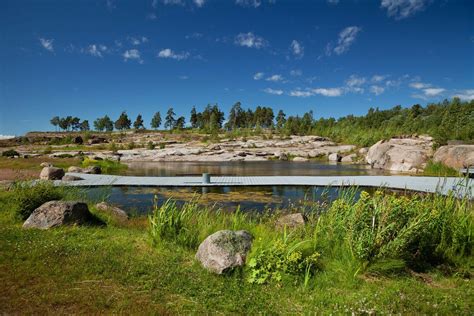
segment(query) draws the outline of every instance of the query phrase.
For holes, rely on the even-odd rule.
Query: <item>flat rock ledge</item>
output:
[[[71,202],[59,201],[50,201],[45,203],[33,211],[33,212],[23,224],[23,228],[27,228],[48,229],[54,227],[65,225],[80,225],[94,222],[94,218],[88,208],[87,204],[75,201]]]
[[[200,245],[196,254],[196,259],[201,263],[204,268],[213,273],[222,274],[237,267],[244,266],[246,259],[246,257],[251,248],[253,237],[249,232],[241,230],[240,231],[222,230],[207,237]]]

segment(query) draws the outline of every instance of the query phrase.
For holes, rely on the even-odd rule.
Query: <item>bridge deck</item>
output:
[[[474,187],[472,182],[467,179],[450,177],[449,178],[398,176],[212,176],[210,184],[204,184],[201,177],[148,177],[130,176],[96,175],[68,173],[85,179],[80,181],[66,182],[57,181],[60,183],[73,186],[132,186],[155,187],[212,187],[235,186],[314,186],[329,187],[348,186],[371,187],[384,187],[389,188],[415,191],[447,194],[449,191],[453,191],[462,196],[469,195],[470,197],[474,196]]]

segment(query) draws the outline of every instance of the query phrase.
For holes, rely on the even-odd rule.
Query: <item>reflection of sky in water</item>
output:
[[[215,205],[226,210],[234,210],[240,205],[241,210],[246,211],[263,211],[268,208],[272,209],[283,208],[287,208],[304,204],[310,202],[327,202],[332,201],[338,197],[340,193],[340,188],[334,188],[291,186],[273,186],[269,187],[213,187],[201,188],[197,187],[187,188],[153,188],[127,187],[95,188],[87,189],[88,196],[93,199],[101,200],[105,198],[109,203],[119,206],[130,213],[145,214],[150,213],[152,209],[155,196],[157,197],[158,205],[160,205],[170,197],[179,204],[183,203],[190,200],[202,197],[199,203],[210,205]]]

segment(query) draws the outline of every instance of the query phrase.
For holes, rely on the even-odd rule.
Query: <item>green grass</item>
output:
[[[172,201],[155,209],[151,218],[156,224],[148,224],[145,218],[132,218],[128,223],[120,225],[109,222],[108,227],[66,227],[44,231],[21,229],[22,222],[10,215],[15,206],[12,191],[0,191],[0,311],[7,314],[80,313],[174,314],[205,313],[241,314],[274,313],[288,314],[303,313],[351,313],[468,314],[472,313],[474,288],[468,276],[472,274],[472,253],[453,251],[458,248],[448,241],[442,253],[450,253],[439,263],[417,272],[392,260],[362,260],[351,251],[352,247],[348,226],[363,214],[379,210],[382,217],[399,208],[399,216],[414,208],[418,212],[436,217],[438,212],[446,212],[445,221],[437,219],[436,223],[448,223],[447,219],[463,219],[472,236],[472,206],[464,201],[438,197],[414,197],[413,202],[383,194],[355,202],[348,196],[332,207],[322,221],[313,216],[305,229],[294,231],[276,230],[273,225],[275,216],[269,214],[262,216],[202,209],[193,203],[183,208],[174,205]],[[249,283],[250,267],[222,276],[216,276],[205,271],[194,259],[196,245],[210,232],[224,228],[247,229],[256,237],[249,261],[262,254],[261,249],[271,250],[277,240],[290,245],[292,251],[318,251],[320,265],[305,283],[305,276],[283,273],[281,281],[269,280],[261,284]],[[343,211],[348,213],[348,219],[335,226],[335,221],[342,220]],[[309,245],[294,248],[300,241],[310,239]],[[360,230],[350,230],[365,235],[363,226]],[[383,232],[377,224],[377,232]],[[438,227],[453,227],[447,224]]]
[[[96,160],[86,157],[82,162],[82,167],[84,167],[97,166],[101,168],[103,174],[120,174],[127,169],[127,165],[121,163],[117,161],[109,160]]]
[[[423,174],[426,176],[448,177],[453,176],[451,177],[456,177],[460,175],[460,171],[450,167],[449,167],[439,162],[434,162],[430,160],[427,164],[424,170]]]

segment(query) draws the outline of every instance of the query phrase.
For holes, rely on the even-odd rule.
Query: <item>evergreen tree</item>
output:
[[[176,121],[175,128],[178,129],[184,129],[185,125],[185,118],[182,116],[180,116]]]
[[[89,123],[88,120],[85,120],[81,122],[79,128],[82,131],[89,131],[90,129]]]
[[[131,121],[125,111],[123,111],[115,123],[115,127],[117,130],[121,130],[130,129],[131,125]]]
[[[143,120],[141,114],[138,114],[138,115],[134,123],[133,124],[133,125],[136,130],[140,129],[144,129],[145,128],[143,123],[145,122]]]
[[[50,121],[50,123],[55,127],[56,131],[58,126],[59,126],[60,120],[59,116],[54,116]]]
[[[93,123],[94,127],[95,130],[100,131],[109,131],[107,132],[113,131],[114,125],[113,121],[106,115],[104,117],[96,119]]]
[[[173,108],[172,107],[168,109],[167,114],[165,118],[165,128],[171,130],[175,128],[176,121],[174,117],[175,115]]]
[[[241,107],[241,104],[242,103],[238,102],[234,104],[230,110],[227,123],[226,124],[226,128],[230,130],[234,130],[238,128],[244,127],[245,121],[245,113]]]
[[[279,111],[276,118],[277,124],[277,129],[280,130],[284,127],[284,125],[286,122],[286,114],[281,110],[279,110]]]
[[[197,112],[195,107],[194,105],[191,111],[190,119],[191,127],[193,128],[197,128],[198,126],[198,117]]]
[[[161,124],[161,115],[159,111],[154,114],[154,115],[151,122],[151,127],[155,129],[155,130],[158,129]]]

